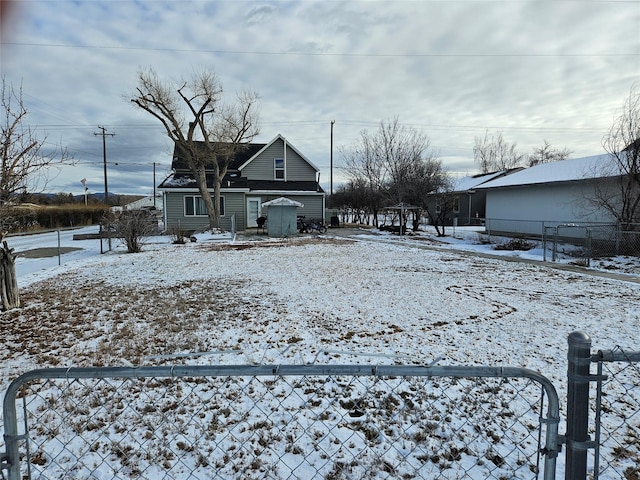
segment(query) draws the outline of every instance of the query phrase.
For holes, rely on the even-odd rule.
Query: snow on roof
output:
[[[454,181],[453,186],[454,191],[458,192],[462,192],[467,191],[473,189],[486,182],[492,179],[502,175],[506,173],[506,170],[490,173],[477,175],[464,177],[458,179]]]
[[[502,187],[549,183],[575,181],[593,178],[603,178],[620,175],[619,170],[612,160],[610,155],[605,154],[541,164],[489,181],[477,187],[483,189]]]
[[[262,204],[262,207],[266,207],[275,205],[288,206],[302,207],[305,206],[301,203],[290,199],[285,197],[279,197],[279,198],[266,202]]]
[[[192,176],[172,173],[161,183],[160,188],[183,187],[191,185],[194,186],[196,185],[194,178]]]

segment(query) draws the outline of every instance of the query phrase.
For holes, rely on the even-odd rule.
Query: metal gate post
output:
[[[3,408],[3,412],[5,427],[5,432],[4,437],[6,450],[2,468],[7,470],[7,476],[8,480],[20,480],[21,476],[20,469],[20,464],[19,441],[21,437],[18,434],[17,419],[15,402],[15,398],[8,399],[5,395]]]
[[[565,480],[586,480],[587,464],[587,451],[590,439],[588,433],[589,393],[589,373],[591,361],[591,338],[584,332],[573,332],[568,336],[567,407],[566,434],[566,459]]]

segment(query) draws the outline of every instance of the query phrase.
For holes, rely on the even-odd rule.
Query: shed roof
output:
[[[280,197],[273,200],[263,203],[262,202],[262,207],[276,206],[288,206],[301,207],[305,206],[301,203],[285,197]]]

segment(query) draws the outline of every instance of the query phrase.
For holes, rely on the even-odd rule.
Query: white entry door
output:
[[[257,227],[256,219],[261,215],[261,199],[258,197],[252,197],[247,199],[247,228],[253,227]]]

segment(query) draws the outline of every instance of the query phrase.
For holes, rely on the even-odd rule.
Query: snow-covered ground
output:
[[[593,338],[594,348],[607,349],[619,345],[628,350],[640,350],[640,272],[634,259],[609,259],[624,266],[625,277],[611,278],[592,275],[588,269],[560,270],[543,263],[541,248],[523,252],[498,251],[479,243],[477,230],[457,228],[455,237],[438,239],[427,233],[403,237],[365,229],[353,231],[345,238],[331,230],[327,236],[282,240],[263,237],[199,234],[197,242],[174,246],[167,237],[153,237],[139,254],[128,254],[114,241],[115,250],[101,256],[99,240],[72,241],[69,231],[62,236],[61,245],[82,249],[45,259],[18,258],[17,267],[24,308],[0,314],[3,326],[0,389],[4,391],[11,379],[32,368],[55,367],[220,363],[235,364],[323,363],[420,364],[517,366],[539,371],[553,381],[563,402],[565,397],[567,336],[574,331],[584,331]],[[57,246],[57,233],[42,241],[32,237],[11,237],[8,244],[18,251]],[[515,262],[482,256],[477,253],[520,257],[530,262]],[[236,353],[183,357],[189,353],[232,351]],[[476,255],[461,255],[461,249]]]

